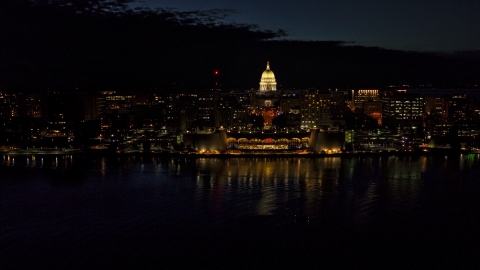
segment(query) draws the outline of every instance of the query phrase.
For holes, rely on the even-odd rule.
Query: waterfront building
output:
[[[218,93],[217,91],[205,91],[198,94],[198,106],[197,117],[198,125],[204,127],[212,127],[219,126],[219,120],[216,116]]]
[[[17,95],[13,93],[0,92],[0,117],[5,118],[9,118],[14,117],[18,115],[18,108]]]
[[[120,140],[127,137],[130,130],[132,126],[132,119],[127,113],[122,113],[118,110],[112,110],[107,113],[103,114],[100,118],[100,129],[101,135],[100,137],[108,141],[112,141],[114,142]]]
[[[226,130],[221,127],[217,129],[212,128],[184,133],[184,145],[200,153],[273,153],[297,153],[314,152],[337,153],[344,149],[345,141],[345,132],[334,132],[326,130],[317,129],[290,131],[289,130],[275,131],[268,130],[255,132],[236,130]]]
[[[41,118],[47,122],[47,129],[43,137],[48,138],[44,141],[54,143],[59,140],[63,143],[69,142],[73,139],[72,137],[75,125],[84,119],[85,115],[85,111],[84,104],[78,93],[74,92],[56,92],[52,91],[43,94],[41,98]]]
[[[447,95],[446,100],[445,116],[448,122],[452,123],[455,122],[459,122],[472,121],[474,112],[473,99],[466,96],[466,94],[453,94],[451,95]]]
[[[246,127],[248,122],[248,119],[250,114],[250,110],[247,108],[242,107],[239,107],[235,108],[231,108],[230,111],[230,123],[229,127],[232,129],[238,130]]]
[[[344,111],[346,106],[345,102],[346,100],[346,93],[341,91],[330,91],[309,89],[302,92],[300,96],[300,100],[301,128],[324,127],[332,128],[335,127],[340,127],[345,125]]]
[[[243,108],[242,103],[244,96],[234,93],[218,93],[217,109],[215,116],[216,120],[215,122],[215,126],[218,127],[222,126],[228,129],[233,127],[234,123],[237,127],[240,123],[240,126],[246,126],[248,119],[242,112],[248,112],[248,108]]]
[[[398,91],[382,97],[382,107],[383,109],[382,122],[385,127],[402,135],[415,134],[419,132],[423,132],[424,98],[417,94],[413,93],[399,92]]]
[[[36,93],[27,93],[23,94],[19,94],[18,97],[18,114],[19,116],[23,116],[35,118],[41,118],[41,95]]]
[[[474,98],[469,97],[465,94],[451,94],[446,96],[446,111],[445,115],[446,117],[446,121],[451,127],[449,133],[449,138],[453,144],[457,141],[456,147],[462,147],[458,144],[464,144],[470,143],[474,141],[476,136],[480,135],[479,123],[474,120]]]
[[[66,137],[69,135],[69,131],[67,128],[67,124],[64,113],[58,113],[56,114],[50,115],[50,118],[47,124],[47,129],[45,135],[44,133],[44,137]]]

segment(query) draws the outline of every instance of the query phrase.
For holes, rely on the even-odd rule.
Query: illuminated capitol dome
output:
[[[269,62],[267,62],[267,66],[265,71],[262,74],[261,78],[259,91],[263,92],[264,91],[276,91],[276,85],[277,85],[273,71],[270,70]]]

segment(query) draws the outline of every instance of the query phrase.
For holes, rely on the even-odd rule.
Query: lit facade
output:
[[[424,99],[425,98],[415,94],[398,92],[384,97],[383,96],[382,103],[383,110],[382,121],[383,125],[392,130],[395,130],[402,134],[414,133],[416,130],[423,129]]]
[[[361,89],[357,90],[352,90],[352,103],[355,108],[363,108],[363,106],[364,102],[369,101],[379,101],[380,99],[378,90],[374,89]]]
[[[105,95],[105,109],[114,109],[127,108],[131,106],[131,100],[135,97],[132,95],[118,95],[114,94],[109,94]]]
[[[325,91],[311,90],[307,90],[302,93],[300,99],[301,128],[326,127],[330,127],[344,125],[345,123],[343,116],[343,110],[345,106],[345,95],[341,93]]]
[[[363,103],[363,113],[377,120],[378,124],[378,125],[382,125],[382,102],[380,101],[367,101]]]
[[[67,129],[67,123],[64,114],[60,113],[56,114],[54,114],[50,119],[47,124],[47,129],[44,135],[44,137],[66,137],[69,135],[69,131]]]
[[[267,62],[267,66],[265,71],[262,74],[261,78],[259,91],[261,92],[276,91],[277,89],[277,85],[273,71],[270,70],[270,67],[269,62]]]
[[[345,132],[327,132],[316,129],[311,129],[310,131],[280,132],[253,132],[227,131],[221,128],[184,133],[183,142],[185,145],[199,153],[297,153],[315,152],[330,153],[340,153],[344,147],[345,141]]]

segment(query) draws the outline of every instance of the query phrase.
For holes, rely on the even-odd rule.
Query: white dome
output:
[[[267,66],[266,70],[262,73],[260,84],[260,91],[276,91],[276,82],[275,77],[273,71],[270,70],[269,62],[267,62]]]

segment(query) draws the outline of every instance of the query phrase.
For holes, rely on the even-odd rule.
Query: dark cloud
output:
[[[181,12],[168,9],[133,9],[127,4],[131,1],[105,1],[101,0],[81,1],[68,0],[48,1],[24,1],[14,0],[0,2],[1,46],[0,85],[26,87],[50,86],[123,87],[146,87],[178,84],[187,87],[206,87],[218,80],[226,87],[257,87],[260,75],[268,59],[282,87],[338,86],[355,85],[378,85],[402,83],[478,83],[480,67],[479,58],[438,55],[431,53],[395,51],[372,47],[355,46],[341,41],[306,42],[290,40],[275,40],[288,34],[283,30],[264,30],[253,24],[224,23],[221,19],[235,11],[217,9],[202,11]],[[212,74],[215,69],[221,70],[221,76],[214,79]]]

